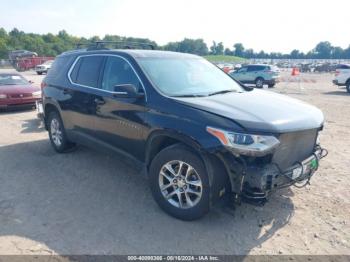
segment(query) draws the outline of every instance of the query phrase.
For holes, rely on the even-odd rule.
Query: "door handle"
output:
[[[101,98],[95,98],[94,101],[96,105],[104,105],[106,102]]]

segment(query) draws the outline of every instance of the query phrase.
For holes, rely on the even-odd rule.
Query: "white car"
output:
[[[347,91],[350,93],[350,65],[348,64],[342,64],[338,66],[335,73],[335,78],[333,81],[334,84],[340,86],[346,86]]]
[[[47,61],[42,64],[38,65],[35,67],[35,71],[36,71],[38,75],[42,75],[43,73],[47,73],[49,69],[50,69],[53,62],[53,60],[49,60]]]

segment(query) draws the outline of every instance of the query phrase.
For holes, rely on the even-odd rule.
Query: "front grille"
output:
[[[25,98],[32,97],[32,94],[30,93],[27,93],[23,94],[11,94],[10,93],[9,98]]]
[[[282,171],[284,171],[288,168],[300,161],[304,160],[312,154],[314,149],[317,137],[318,129],[312,129],[308,130],[286,133],[280,135],[279,139],[281,143],[273,155],[272,162],[277,164]]]

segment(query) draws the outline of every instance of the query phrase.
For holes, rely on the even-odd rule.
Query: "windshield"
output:
[[[137,59],[141,66],[154,84],[163,94],[170,96],[205,96],[228,92],[242,92],[243,90],[241,86],[237,83],[228,75],[206,60],[201,58],[143,58],[145,57]]]
[[[0,86],[7,85],[25,85],[30,83],[20,75],[12,75],[8,74],[10,75],[0,75]]]

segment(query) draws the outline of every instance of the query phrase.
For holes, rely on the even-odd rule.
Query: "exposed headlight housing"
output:
[[[41,97],[41,91],[35,91],[37,92],[33,92],[32,95],[34,97],[39,97],[37,98]]]
[[[218,138],[221,143],[228,148],[234,153],[238,155],[262,156],[267,154],[273,151],[281,143],[276,137],[272,136],[261,135],[249,134],[238,133],[215,128],[211,127],[207,127],[206,129],[209,133]]]
[[[0,99],[6,99],[7,97],[7,95],[5,94],[0,94]]]

